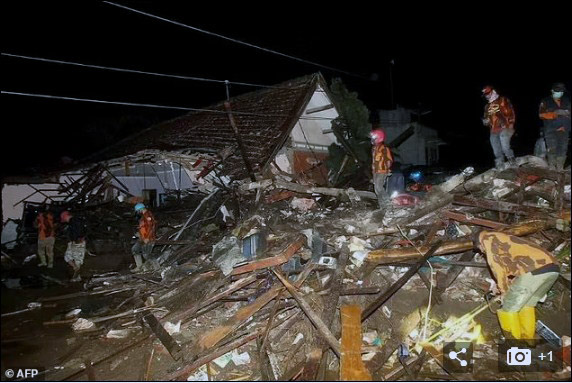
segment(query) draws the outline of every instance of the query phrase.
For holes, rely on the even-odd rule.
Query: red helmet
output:
[[[482,89],[482,93],[484,96],[488,95],[492,93],[494,89],[492,86],[488,85]]]
[[[374,139],[375,144],[379,144],[383,142],[385,139],[385,133],[382,129],[371,130],[370,136],[373,140]]]
[[[63,211],[60,215],[60,220],[61,222],[65,222],[67,223],[71,217],[71,213],[70,212],[66,210],[67,211]]]

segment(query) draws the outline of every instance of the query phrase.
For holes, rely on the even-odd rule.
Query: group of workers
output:
[[[571,125],[571,104],[569,96],[565,94],[567,89],[563,83],[554,83],[551,88],[551,95],[542,100],[539,107],[539,117],[543,122],[543,127],[541,131],[546,147],[546,155],[548,164],[552,169],[563,170],[566,158]],[[511,147],[510,142],[515,130],[515,112],[510,101],[506,96],[500,96],[492,86],[485,86],[481,91],[487,101],[482,121],[484,125],[490,128],[490,142],[495,158],[495,165],[497,169],[503,169],[506,159],[511,166],[516,165],[514,153]]]
[[[497,285],[488,295],[497,297],[503,307],[497,311],[500,326],[506,338],[526,341],[532,346],[535,341],[536,321],[535,308],[538,302],[542,301],[557,279],[560,271],[556,258],[548,251],[527,240],[498,231],[480,231],[475,233],[473,237],[474,247],[484,253]],[[542,131],[546,143],[548,164],[553,169],[562,170],[566,159],[570,129],[570,98],[565,94],[566,89],[563,83],[555,83],[551,88],[551,96],[541,100],[539,111],[539,116],[544,125]],[[515,112],[508,98],[499,95],[492,86],[484,86],[482,92],[487,101],[482,124],[490,128],[490,141],[495,157],[495,167],[500,170],[505,168],[505,159],[511,167],[516,165],[514,153],[509,143],[514,134],[515,120]],[[374,188],[380,209],[384,209],[391,204],[389,195],[384,188],[384,184],[392,169],[393,157],[390,149],[385,143],[385,132],[375,126],[370,133],[372,148],[372,168]]]
[[[60,221],[63,226],[68,241],[64,259],[72,269],[73,275],[70,281],[75,282],[81,281],[80,270],[84,262],[86,251],[87,227],[84,218],[73,214],[66,210],[60,213]],[[140,217],[136,235],[137,239],[131,250],[136,266],[130,271],[135,272],[141,272],[145,261],[149,259],[156,239],[156,219],[149,209],[141,202],[134,205],[135,213]],[[53,214],[47,208],[41,208],[35,222],[38,232],[37,250],[39,259],[38,267],[44,267],[53,268],[54,262],[54,248],[56,236],[56,225]]]

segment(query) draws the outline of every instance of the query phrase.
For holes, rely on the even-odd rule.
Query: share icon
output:
[[[459,361],[461,366],[465,368],[468,364],[469,363],[465,360],[459,359],[458,356],[460,354],[466,353],[467,352],[466,348],[462,348],[459,352],[451,351],[450,351],[448,355],[451,360],[457,360]]]

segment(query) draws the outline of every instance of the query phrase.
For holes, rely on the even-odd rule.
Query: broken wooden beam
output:
[[[335,197],[344,197],[348,196],[348,189],[320,187],[307,186],[295,183],[277,180],[269,183],[267,179],[262,181],[255,182],[243,185],[239,188],[244,191],[264,188],[273,185],[277,189],[284,189],[299,193],[310,194],[318,194],[327,195]],[[362,198],[371,199],[376,199],[377,197],[375,193],[367,191],[356,190],[350,192]]]
[[[378,309],[406,283],[430,257],[434,255],[436,251],[440,248],[442,241],[438,240],[429,248],[418,262],[413,266],[400,278],[390,287],[370,304],[364,311],[362,315],[362,321],[364,321]]]
[[[203,351],[212,347],[232,332],[244,324],[252,315],[258,311],[268,303],[278,296],[278,295],[284,288],[279,286],[275,286],[259,297],[251,304],[240,308],[233,316],[229,318],[220,326],[216,327],[213,329],[200,336],[197,343],[200,351]]]
[[[233,116],[230,102],[224,102],[224,106],[227,112],[230,124],[233,129],[238,146],[243,160],[249,176],[254,183],[256,180],[253,169],[249,161],[247,153],[242,140],[236,123]]]
[[[143,321],[148,325],[153,332],[165,347],[173,358],[175,360],[180,359],[181,355],[181,349],[180,345],[176,342],[166,330],[156,317],[151,313],[143,316]]]
[[[232,270],[231,275],[236,275],[261,269],[280,265],[285,263],[301,248],[304,243],[306,243],[306,239],[303,235],[299,235],[293,242],[288,245],[286,249],[282,251],[279,255],[254,261],[242,266],[238,266]]]
[[[453,203],[459,205],[483,208],[490,210],[506,213],[510,213],[522,215],[536,216],[545,217],[553,213],[551,210],[530,206],[526,206],[510,202],[477,198],[455,195],[453,199]]]
[[[463,223],[482,226],[496,230],[500,230],[509,226],[499,222],[477,217],[476,217],[471,214],[465,214],[462,212],[456,212],[448,210],[443,210],[438,214],[444,217]]]
[[[429,246],[421,246],[419,247],[407,247],[399,248],[379,249],[370,251],[367,256],[366,261],[377,264],[388,263],[393,263],[419,257],[420,253],[425,253],[429,250]],[[553,225],[553,221],[549,220],[528,220],[513,226],[511,226],[502,231],[510,235],[521,236],[529,235],[544,229]],[[434,255],[444,255],[461,253],[473,249],[474,245],[472,239],[465,237],[457,240],[444,241],[436,251]]]
[[[342,325],[341,350],[340,367],[340,380],[345,381],[367,381],[372,380],[372,376],[366,368],[361,358],[362,333],[361,328],[361,309],[359,305],[342,305],[340,314]]]
[[[322,320],[313,310],[310,306],[296,290],[294,286],[277,270],[274,268],[272,270],[299,305],[323,338],[327,341],[329,345],[337,356],[340,357],[340,345],[337,339],[332,334],[329,329]]]

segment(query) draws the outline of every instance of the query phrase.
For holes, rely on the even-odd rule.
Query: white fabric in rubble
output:
[[[243,255],[241,247],[237,237],[231,236],[225,237],[219,242],[213,246],[212,255],[214,264],[219,267],[225,276],[229,275],[232,271],[234,266],[239,263],[247,260]]]
[[[75,331],[87,330],[95,326],[95,324],[91,321],[83,318],[79,318],[76,322],[73,323],[72,328]]]

